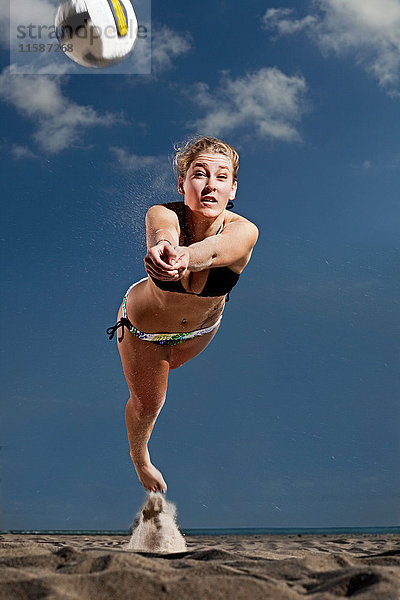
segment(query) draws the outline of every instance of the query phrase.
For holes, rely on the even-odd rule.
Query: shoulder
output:
[[[221,233],[228,232],[247,239],[246,240],[250,243],[252,247],[256,244],[259,235],[259,231],[256,225],[252,222],[239,214],[227,211],[227,215],[225,219],[224,231]]]
[[[152,205],[147,211],[146,214],[151,216],[160,214],[163,215],[179,214],[179,202],[171,202],[169,203],[165,203]]]
[[[157,204],[152,206],[147,210],[146,215],[146,222],[163,221],[168,221],[175,224],[179,223],[179,209],[176,205],[180,203],[167,203],[163,204]]]

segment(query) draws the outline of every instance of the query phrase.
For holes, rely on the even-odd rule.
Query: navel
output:
[[[185,319],[182,319],[181,323],[184,324],[188,323],[187,322],[187,319],[183,318]]]

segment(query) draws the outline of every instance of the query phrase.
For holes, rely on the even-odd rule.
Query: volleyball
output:
[[[133,49],[137,36],[138,27],[136,15],[130,0],[66,0],[61,3],[56,13],[55,20],[56,34],[61,47],[66,56],[80,65],[85,67],[96,68],[103,68],[125,59]]]

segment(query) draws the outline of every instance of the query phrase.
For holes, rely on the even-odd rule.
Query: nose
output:
[[[209,181],[206,183],[206,187],[207,191],[208,189],[212,191],[216,191],[217,187],[216,189],[215,184],[211,184],[213,183]]]

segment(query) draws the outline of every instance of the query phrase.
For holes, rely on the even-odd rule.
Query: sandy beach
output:
[[[308,596],[315,600],[354,597],[364,600],[400,600],[400,538],[395,535],[296,535],[200,536],[186,537],[188,551],[177,554],[154,554],[124,550],[130,536],[44,535],[5,534],[0,536],[0,600],[33,600],[38,599],[61,600],[118,600],[166,598],[180,600],[212,599],[218,600],[299,599]]]

